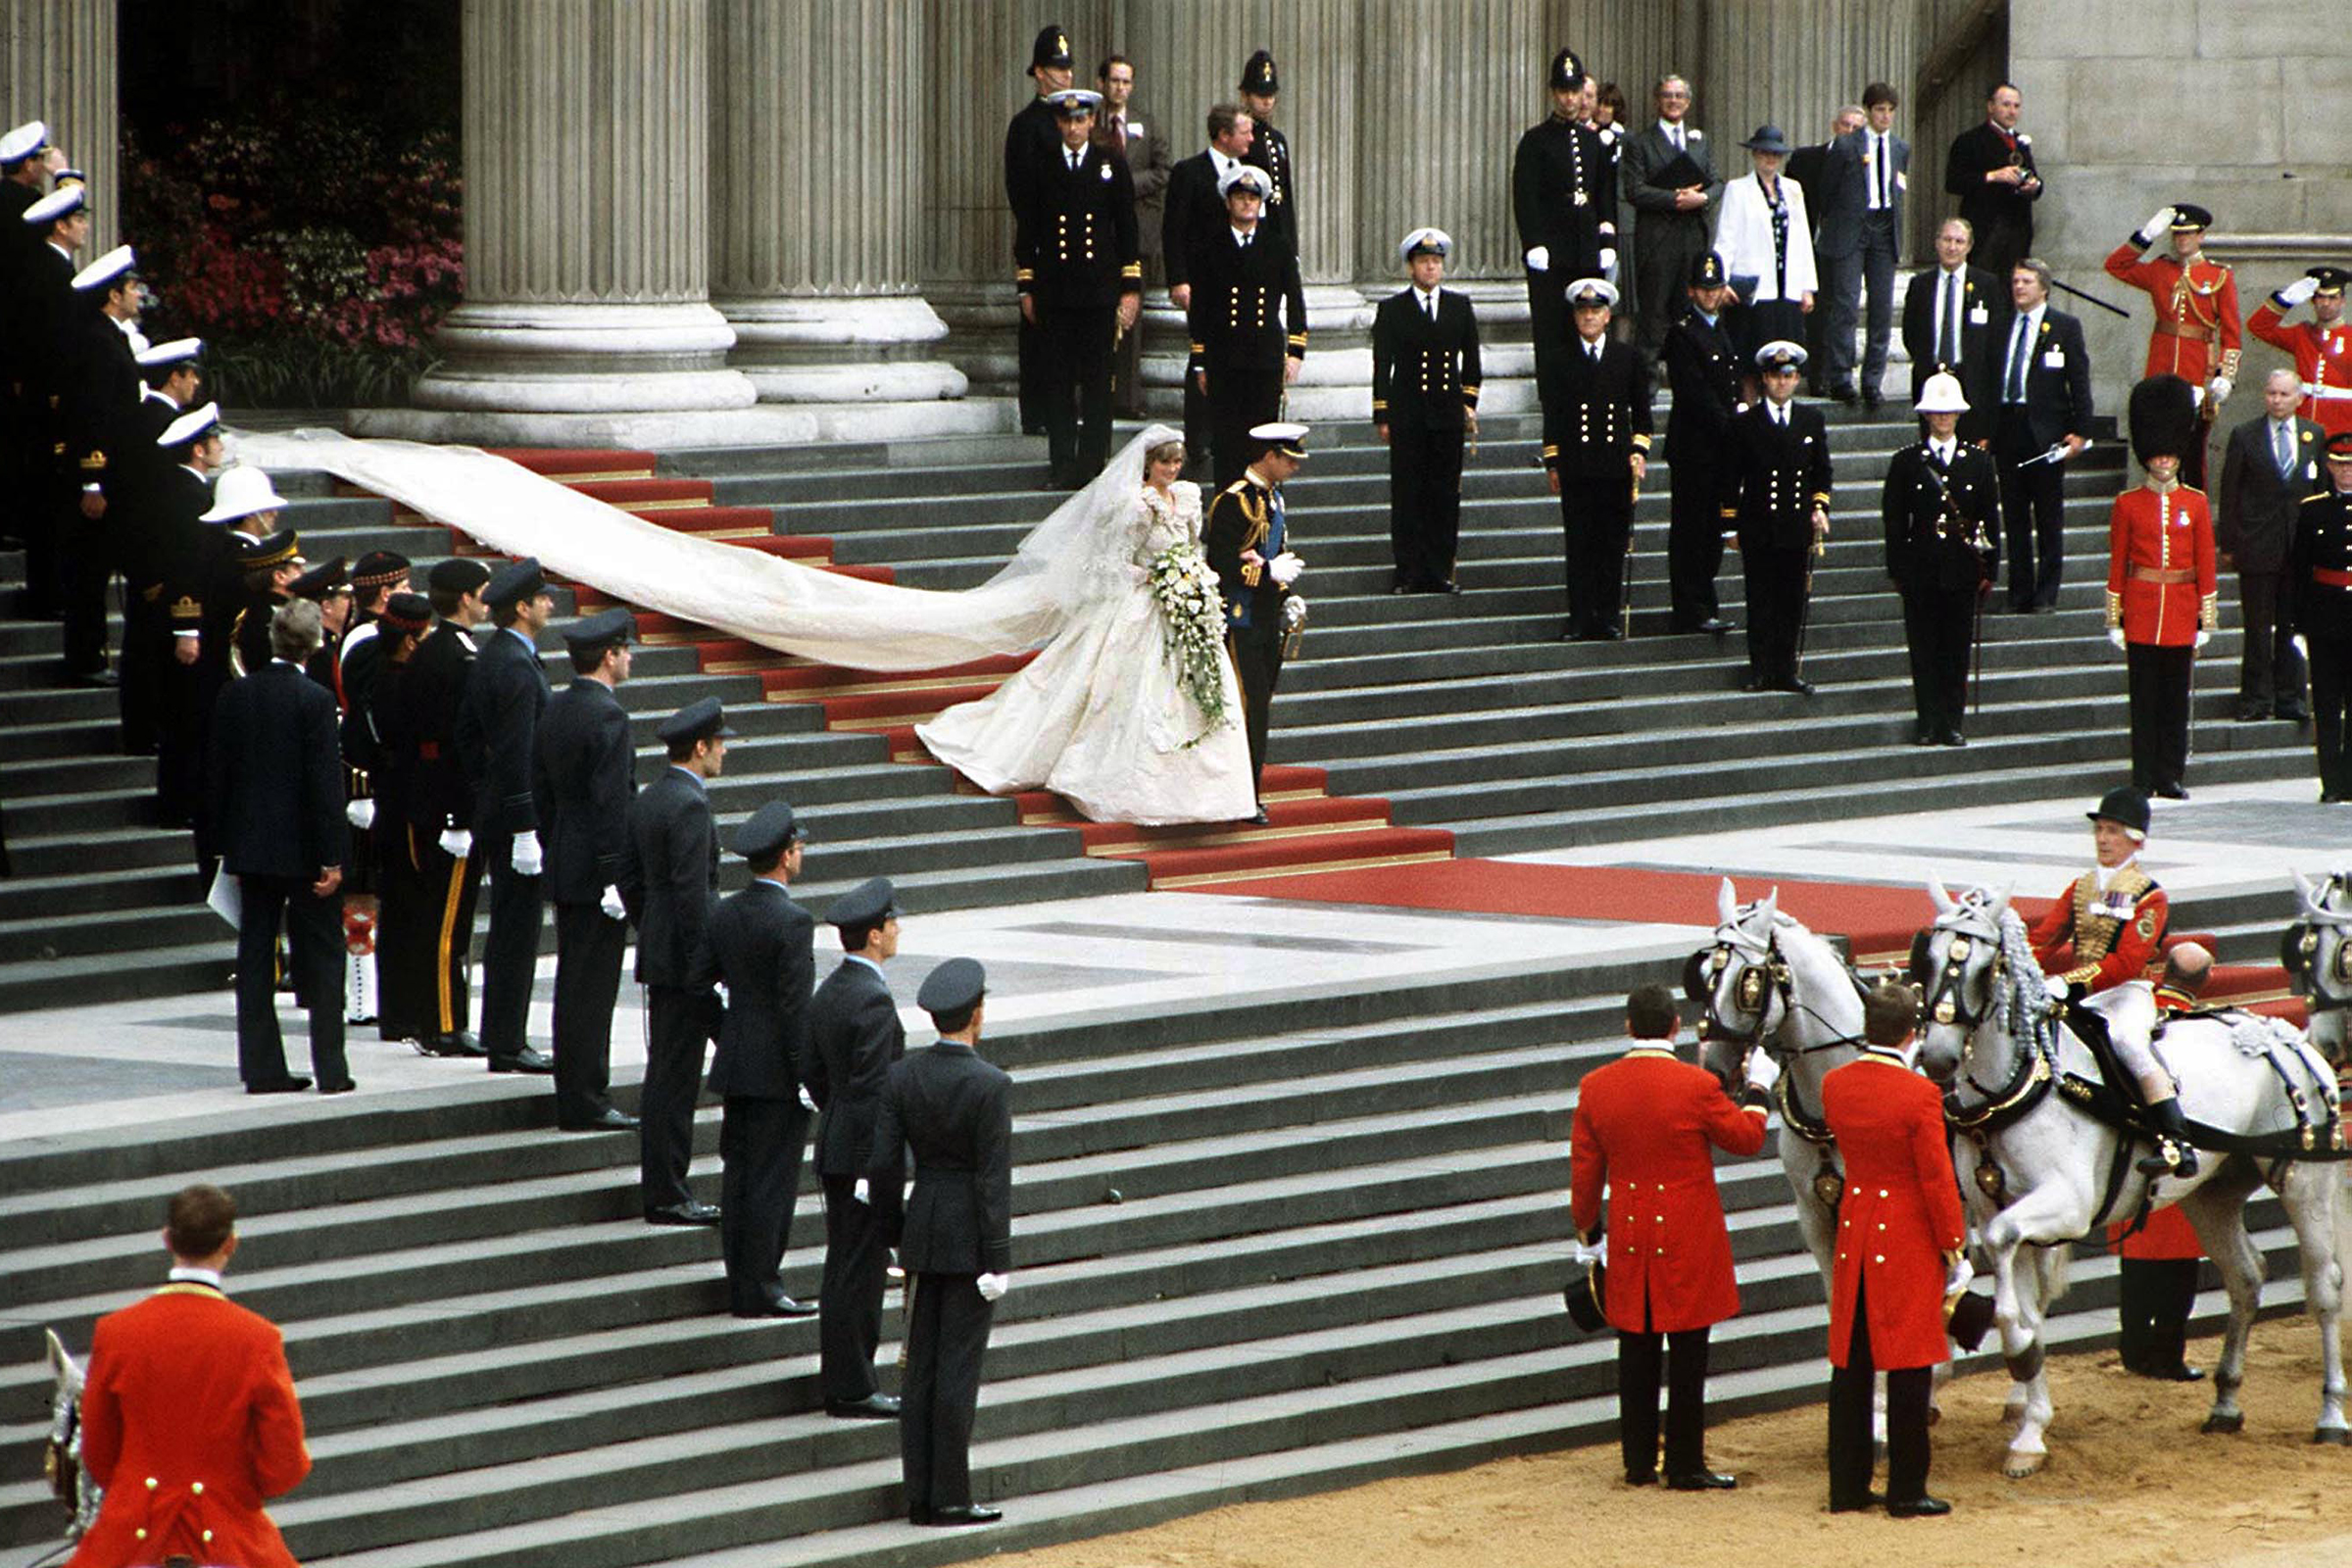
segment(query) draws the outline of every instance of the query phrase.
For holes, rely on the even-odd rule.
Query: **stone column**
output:
[[[467,0],[463,20],[467,298],[445,321],[435,340],[446,358],[414,388],[416,411],[380,411],[360,421],[368,432],[516,441],[655,441],[749,439],[716,416],[756,402],[752,382],[724,363],[735,336],[709,299],[709,0]]]
[[[929,95],[905,91],[874,99],[875,64],[923,59],[934,9],[917,0],[726,0],[714,9],[712,34],[712,138],[708,201],[713,226],[711,299],[736,332],[732,363],[769,403],[839,406],[819,416],[868,436],[894,413],[875,404],[918,404],[897,412],[935,431],[944,416],[936,400],[962,397],[966,377],[930,355],[949,327],[915,290],[922,160],[942,105]]]
[[[1908,99],[1920,50],[1916,6],[1856,0],[1822,0],[1799,28],[1773,8],[1735,3],[1715,4],[1709,17],[1706,79],[1699,89],[1703,122],[1719,139],[1717,163],[1729,178],[1750,172],[1750,165],[1737,144],[1763,122],[1777,123],[1793,146],[1822,142],[1838,108],[1858,101],[1871,80],[1886,80]],[[1897,112],[1897,128],[1909,135],[1911,118],[1906,110]]]
[[[0,0],[0,130],[37,118],[47,124],[51,138],[86,176],[94,230],[82,258],[93,259],[122,240],[119,226],[119,165],[118,7],[84,0]]]

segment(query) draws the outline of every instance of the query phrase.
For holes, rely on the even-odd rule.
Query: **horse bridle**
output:
[[[1831,1038],[1786,1052],[1792,1059],[1859,1043],[1856,1037],[1843,1034],[1831,1021],[1796,998],[1790,967],[1779,948],[1775,931],[1760,945],[1727,924],[1709,948],[1693,955],[1686,968],[1686,988],[1696,1001],[1703,995],[1707,1012],[1702,1021],[1701,1037],[1729,1042],[1740,1047],[1742,1060],[1791,1017],[1809,1017],[1828,1031]],[[1790,1074],[1782,1073],[1771,1092],[1785,1127],[1825,1153],[1835,1141],[1825,1121],[1797,1102]],[[1727,1026],[1715,1006],[1721,978],[1736,953],[1747,961],[1733,988],[1733,1004],[1753,1017],[1754,1023],[1742,1033]],[[1782,1004],[1782,1023],[1767,1029],[1771,1000]],[[1834,1208],[1838,1182],[1832,1179],[1822,1200]]]
[[[2008,981],[2008,959],[1999,939],[1945,925],[1949,938],[1935,985],[1926,990],[1924,1011],[1934,1024],[1958,1027],[1965,1035],[1954,1086],[1972,1089],[1984,1102],[1974,1109],[1963,1109],[1949,1091],[1945,1101],[1946,1117],[1954,1126],[1972,1132],[1988,1131],[2024,1113],[2055,1078],[2052,1033],[2045,1020],[2029,1020],[2022,1035],[2013,1029],[2011,1038],[2021,1043],[2008,1082],[1996,1090],[1984,1085],[1973,1075],[1973,1052],[1977,1032],[1987,1020]],[[1995,956],[1987,978],[1986,1001],[1983,1010],[1972,1010],[1965,997],[1965,970],[1978,943],[1989,943]]]
[[[2280,961],[2312,1013],[2352,1010],[2352,912],[2328,912],[2326,918],[2301,917],[2288,926],[2281,942]],[[2335,928],[2339,938],[2326,975],[2318,972],[2316,963],[2324,927]],[[2330,896],[2347,888],[2346,873],[2331,874],[2319,899],[2323,909]],[[2330,980],[2347,988],[2341,993],[2329,989]]]

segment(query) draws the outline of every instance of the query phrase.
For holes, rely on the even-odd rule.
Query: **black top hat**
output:
[[[935,1016],[963,1011],[981,1000],[985,992],[985,970],[981,963],[968,957],[952,957],[936,967],[921,984],[916,999],[918,1006]]]
[[[2150,823],[2150,805],[2146,796],[2128,786],[2119,786],[2106,792],[2095,808],[2085,814],[2093,823],[2102,819],[2113,821],[2140,835],[2147,833]]]
[[[738,829],[734,843],[735,853],[748,860],[760,859],[779,853],[801,838],[792,808],[786,802],[776,801],[762,806]]]
[[[1605,1265],[1595,1264],[1584,1272],[1573,1276],[1563,1291],[1563,1303],[1578,1329],[1587,1333],[1596,1332],[1608,1326],[1605,1310]]]
[[[1274,60],[1269,50],[1259,49],[1250,57],[1243,70],[1238,91],[1255,96],[1274,97],[1279,94],[1279,81]]]
[[[1697,288],[1729,286],[1728,270],[1720,253],[1711,250],[1692,258],[1687,286]]]
[[[2144,467],[2155,457],[2169,456],[2184,461],[2197,443],[2197,407],[2194,392],[2187,381],[2172,374],[2148,377],[2133,387],[2129,400],[2128,414],[2132,454]]]
[[[1559,91],[1574,91],[1583,88],[1587,74],[1584,64],[1570,49],[1563,48],[1555,54],[1551,63],[1548,79],[1550,88]]]
[[[1779,126],[1767,123],[1759,126],[1751,137],[1744,140],[1740,144],[1746,150],[1787,156],[1791,150]]]
[[[1034,42],[1030,68],[1032,72],[1045,68],[1066,69],[1072,65],[1072,56],[1065,29],[1057,24],[1048,25],[1038,33]]]
[[[1963,1351],[1973,1351],[1978,1348],[1994,1322],[1993,1299],[1988,1296],[1963,1291],[1946,1304],[1946,1328],[1948,1336]]]

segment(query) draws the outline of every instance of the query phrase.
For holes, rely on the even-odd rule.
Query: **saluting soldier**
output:
[[[1568,617],[1562,640],[1618,640],[1624,636],[1624,593],[1635,495],[1645,472],[1653,417],[1649,368],[1638,350],[1609,336],[1610,314],[1619,297],[1616,287],[1598,276],[1580,279],[1567,290],[1577,334],[1568,352],[1554,360],[1550,384],[1543,394],[1544,436],[1542,453],[1553,492],[1560,498],[1565,540]]]
[[[724,1100],[720,1149],[723,1169],[719,1226],[730,1311],[739,1318],[814,1316],[817,1304],[800,1302],[784,1291],[779,1273],[797,1199],[812,1102],[802,1082],[809,1053],[808,1008],[815,984],[811,914],[790,897],[789,882],[803,864],[802,837],[789,804],[778,801],[761,806],[736,833],[735,848],[753,874],[746,888],[719,903],[710,916],[698,961],[701,983],[723,982],[726,1000],[707,1087]]]
[[[634,752],[627,715],[614,691],[631,674],[633,615],[617,607],[570,624],[563,633],[574,676],[564,690],[553,696],[537,727],[538,795],[542,803],[547,893],[556,906],[557,954],[552,1027],[557,1125],[567,1132],[635,1129],[639,1121],[614,1107],[609,1097],[611,1032],[628,928],[618,887],[625,874],[630,802],[636,792]]]
[[[1798,662],[1810,589],[1810,558],[1826,548],[1833,480],[1825,419],[1817,408],[1795,402],[1798,373],[1806,359],[1805,349],[1789,340],[1763,344],[1756,356],[1764,396],[1733,421],[1722,517],[1738,530],[1749,615],[1747,639],[1749,669],[1743,690],[1809,695],[1814,688],[1800,676]]]
[[[1389,453],[1395,593],[1454,592],[1464,443],[1475,435],[1482,375],[1476,315],[1468,296],[1440,287],[1452,243],[1443,230],[1428,226],[1409,233],[1398,247],[1412,283],[1378,306],[1372,331],[1372,419]]]
[[[1999,537],[1998,479],[1990,455],[1958,439],[1957,426],[1969,404],[1955,375],[1938,373],[1928,378],[1915,409],[1927,424],[1927,439],[1894,453],[1882,493],[1887,570],[1901,594],[1916,718],[1914,745],[1963,746],[1968,667],[1982,599],[1997,574]]]
[[[124,469],[123,440],[141,394],[141,380],[130,336],[139,315],[140,287],[131,247],[121,245],[74,276],[74,318],[60,340],[69,361],[58,368],[61,495],[66,499],[59,519],[60,537],[65,540],[64,664],[68,679],[107,684],[106,588],[122,554],[122,519],[109,510],[119,493],[114,481]]]
[[[1675,394],[1669,408],[1664,452],[1671,466],[1669,542],[1670,630],[1723,634],[1735,628],[1721,616],[1716,582],[1723,555],[1722,491],[1731,422],[1741,408],[1742,366],[1724,318],[1733,297],[1727,266],[1719,252],[1709,251],[1694,259],[1688,277],[1689,307],[1664,334],[1664,366]]]
[[[707,782],[722,772],[726,741],[734,736],[715,698],[702,698],[678,710],[656,731],[668,753],[668,766],[629,804],[627,844],[619,892],[638,930],[636,979],[648,989],[648,1055],[641,1099],[641,1201],[648,1224],[694,1226],[716,1225],[721,1211],[692,1199],[686,1183],[692,1153],[693,1113],[701,1083],[704,1050],[717,1023],[718,1002],[697,960],[716,899],[718,853]]]
[[[217,686],[203,643],[208,560],[220,531],[201,520],[213,504],[213,478],[223,457],[217,406],[209,404],[175,417],[156,438],[155,447],[167,466],[158,484],[156,506],[164,574],[159,594],[172,639],[169,663],[164,670],[158,748],[157,797],[161,823],[171,828],[194,825],[203,796],[205,736]],[[206,853],[199,844],[200,866]]]
[[[847,1419],[898,1417],[901,1399],[880,1392],[875,1366],[890,1244],[902,1224],[903,1178],[895,1173],[877,1179],[867,1173],[881,1163],[873,1145],[883,1092],[891,1070],[905,1054],[905,1035],[893,995],[881,966],[897,955],[901,933],[890,880],[876,876],[837,898],[826,912],[843,947],[843,961],[817,988],[808,1007],[805,1082],[820,1109],[815,1135],[816,1167],[825,1201],[826,1250],[819,1296],[820,1384],[828,1415]]]
[[[1291,551],[1282,484],[1295,475],[1305,459],[1306,425],[1268,422],[1248,433],[1255,456],[1239,478],[1222,488],[1211,502],[1203,525],[1203,555],[1217,576],[1226,611],[1228,651],[1243,697],[1245,728],[1250,757],[1253,796],[1257,796],[1265,760],[1271,702],[1284,660],[1286,634],[1304,622],[1304,604],[1289,591],[1303,569],[1303,563]],[[1261,799],[1252,820],[1262,825],[1267,818]]]
[[[969,1472],[969,1450],[981,1372],[995,1303],[1010,1286],[1011,1155],[1009,1077],[975,1054],[984,1023],[985,971],[975,959],[951,958],[932,971],[918,991],[917,1004],[930,1014],[940,1039],[893,1065],[883,1087],[866,1174],[870,1187],[899,1181],[903,1149],[913,1155],[912,1181],[900,1251],[906,1278],[906,1366],[901,1417],[904,1487],[908,1519],[916,1525],[946,1527],[987,1524],[1003,1517],[1000,1509],[974,1501]]]
[[[1219,487],[1232,483],[1254,455],[1250,430],[1278,418],[1286,387],[1297,379],[1308,345],[1303,288],[1296,253],[1263,234],[1261,220],[1268,176],[1253,167],[1240,164],[1219,177],[1227,214],[1226,225],[1196,244],[1190,309],[1191,356],[1188,376],[1207,400],[1213,433],[1214,469]]]
[[[1258,49],[1245,63],[1237,91],[1252,122],[1253,133],[1244,160],[1264,172],[1269,178],[1263,226],[1269,236],[1278,239],[1294,256],[1298,256],[1299,235],[1297,213],[1295,169],[1285,133],[1272,122],[1280,90],[1277,70],[1270,51]]]
[[[1072,85],[1072,58],[1065,30],[1057,24],[1043,28],[1035,38],[1029,71],[1036,92],[1008,123],[1004,149],[1004,181],[1006,199],[1015,223],[1016,265],[1022,216],[1033,204],[1036,179],[1044,173],[1059,140],[1050,97]],[[1018,414],[1023,434],[1044,434],[1044,364],[1037,330],[1024,313],[1016,322],[1018,363]]]
[[[455,731],[476,796],[470,820],[475,836],[475,856],[490,880],[490,917],[483,955],[484,979],[480,1038],[491,1072],[552,1073],[554,1062],[527,1043],[527,1020],[544,912],[545,849],[539,831],[543,807],[535,767],[537,726],[552,696],[536,642],[554,616],[554,602],[538,560],[527,557],[498,567],[483,591],[493,627],[479,644]]]
[[[2232,270],[2204,256],[2201,246],[2214,219],[2208,210],[2190,203],[2159,208],[2131,238],[2106,257],[2105,269],[2113,277],[2149,293],[2157,313],[2142,377],[2178,376],[2195,391],[2200,424],[2182,458],[2181,477],[2193,490],[2204,487],[2205,432],[2231,392],[2241,354],[2241,324]],[[2171,236],[2172,255],[2144,260],[2141,256],[2168,229]]]
[[[2245,323],[2253,335],[2292,356],[2304,394],[2301,414],[2330,435],[2352,429],[2352,327],[2344,321],[2345,290],[2352,273],[2340,266],[2317,266],[2267,299]],[[2282,318],[2306,300],[2312,305],[2314,320],[2288,327]]]
[[[1033,179],[1030,205],[1020,217],[1016,278],[1024,320],[1040,334],[1042,413],[1049,438],[1052,486],[1076,489],[1101,470],[1110,445],[1112,366],[1116,333],[1133,329],[1140,316],[1142,277],[1133,185],[1126,162],[1092,143],[1099,94],[1075,89],[1054,94],[1060,138],[1051,161]]]
[[[2315,749],[2324,804],[2352,803],[2352,755],[2347,752],[2347,735],[2352,732],[2352,431],[2338,431],[2328,439],[2326,468],[2329,488],[2304,501],[2296,516],[2288,560],[2286,584],[2293,621],[2306,646],[2311,674]]]
[[[1554,110],[1549,119],[1524,132],[1514,152],[1512,178],[1514,219],[1526,266],[1539,388],[1548,384],[1553,359],[1569,350],[1572,333],[1566,300],[1567,284],[1576,279],[1606,275],[1616,264],[1616,169],[1608,151],[1595,132],[1581,122],[1580,106],[1587,78],[1584,65],[1571,50],[1561,49],[1552,60],[1548,79]]]
[[[2217,551],[2205,494],[2181,481],[2185,451],[2202,443],[2191,387],[2180,377],[2161,375],[2142,381],[2132,393],[2130,415],[2132,449],[2147,472],[2144,484],[2118,496],[2111,512],[2107,617],[2110,639],[2128,657],[2133,786],[2161,798],[2183,800],[2193,658],[2218,626]]]

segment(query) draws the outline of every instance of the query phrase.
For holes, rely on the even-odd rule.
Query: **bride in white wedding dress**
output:
[[[985,699],[951,708],[915,730],[933,756],[993,795],[1041,788],[1059,794],[1089,818],[1146,825],[1248,820],[1256,808],[1238,684],[1221,645],[1222,608],[1200,555],[1202,510],[1199,486],[1178,478],[1186,456],[1180,440],[1145,445],[1140,486],[1105,486],[1086,542],[1087,577],[1083,595],[1057,635],[1025,666]]]

